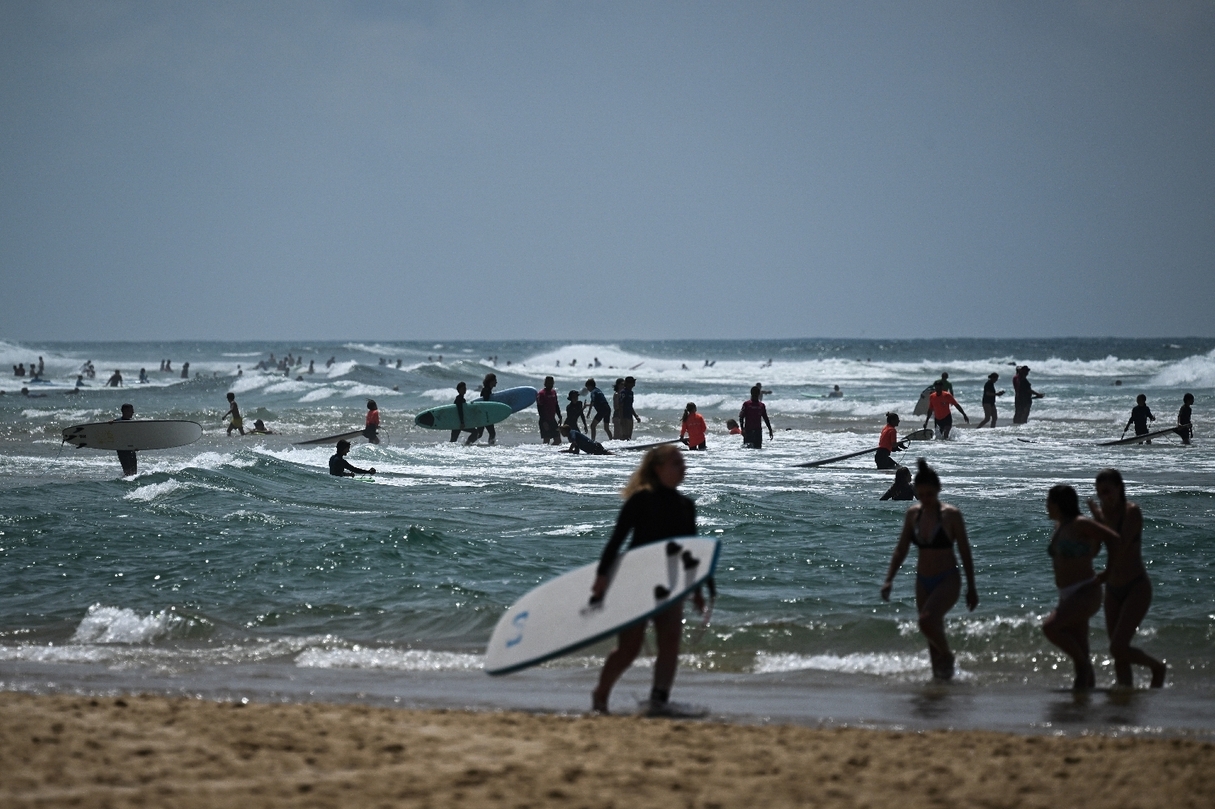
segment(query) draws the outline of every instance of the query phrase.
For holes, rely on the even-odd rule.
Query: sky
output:
[[[863,337],[1212,336],[1215,332],[1215,8],[1212,2],[702,2],[32,2],[0,0],[0,338],[21,340],[316,339],[595,339]]]

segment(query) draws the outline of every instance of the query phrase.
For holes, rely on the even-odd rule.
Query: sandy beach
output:
[[[735,806],[1215,807],[1215,743],[1184,739],[1025,736],[979,731],[904,732],[641,719],[633,717],[570,717],[507,712],[421,711],[352,705],[228,703],[179,698],[47,696],[0,692],[0,805],[7,807],[442,806],[730,807]]]

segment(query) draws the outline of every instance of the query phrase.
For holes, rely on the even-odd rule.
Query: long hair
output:
[[[1052,487],[1048,493],[1048,502],[1054,503],[1063,517],[1066,523],[1080,516],[1079,500],[1076,491],[1071,485],[1059,484]]]
[[[681,425],[686,424],[687,421],[690,415],[696,412],[696,405],[690,401],[686,406],[681,418]]]
[[[622,497],[626,500],[639,491],[647,491],[656,489],[662,486],[657,474],[657,468],[680,454],[681,450],[673,444],[667,444],[652,449],[647,452],[622,491]]]
[[[1120,493],[1120,499],[1124,504],[1126,500],[1125,484],[1119,471],[1112,468],[1108,468],[1099,472],[1096,477],[1095,483],[1098,487],[1103,484],[1111,484],[1117,486]]]

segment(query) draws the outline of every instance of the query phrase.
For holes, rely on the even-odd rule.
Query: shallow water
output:
[[[974,549],[981,606],[951,612],[949,635],[958,652],[959,688],[988,693],[1053,695],[1070,682],[1069,664],[1042,637],[1038,624],[1056,599],[1045,547],[1051,528],[1042,504],[1049,485],[1067,481],[1088,497],[1096,470],[1117,465],[1147,517],[1144,548],[1156,594],[1139,640],[1172,667],[1166,700],[1199,703],[1212,697],[1215,628],[1210,543],[1215,537],[1215,458],[1201,426],[1215,403],[1215,340],[1174,340],[673,342],[569,345],[531,343],[239,344],[229,343],[0,345],[4,367],[44,356],[51,384],[28,385],[40,398],[23,398],[17,378],[0,383],[0,680],[16,688],[44,683],[201,682],[217,689],[256,668],[288,694],[293,672],[380,679],[385,694],[421,677],[461,699],[498,614],[533,585],[597,557],[620,507],[618,493],[638,457],[576,458],[539,445],[533,409],[499,425],[499,446],[465,448],[412,425],[412,413],[451,400],[456,380],[475,384],[492,369],[503,388],[557,375],[559,390],[580,389],[596,356],[601,388],[628,372],[638,376],[636,443],[674,437],[684,402],[695,401],[710,424],[709,453],[691,454],[685,490],[697,503],[701,531],[724,541],[712,625],[690,631],[682,681],[699,695],[785,694],[788,685],[915,693],[930,673],[915,621],[910,559],[887,605],[877,595],[906,504],[877,501],[892,479],[864,457],[814,470],[792,465],[873,446],[887,409],[909,414],[921,389],[945,369],[966,412],[981,418],[980,384],[995,369],[1011,401],[1010,363],[1029,363],[1040,399],[1027,426],[1008,427],[1009,400],[999,430],[956,429],[953,441],[913,444],[942,473],[945,499],[963,509]],[[113,454],[62,447],[58,434],[72,424],[111,418],[129,400],[140,418],[188,418],[204,424],[204,438],[190,447],[141,454],[139,476],[122,480]],[[291,442],[359,427],[369,395],[379,402],[388,441],[354,448],[351,461],[380,470],[375,480],[335,480],[326,474],[327,447],[295,448]],[[1171,436],[1150,446],[1099,448],[1096,442],[1118,437],[1137,392],[1147,394],[1162,427],[1170,424],[1184,392],[1194,392],[1198,439],[1187,449]],[[723,429],[755,381],[763,381],[776,436],[762,451],[744,450]],[[233,390],[247,418],[263,417],[281,435],[228,438],[219,419]],[[591,678],[603,649],[550,663],[531,705],[545,707],[544,677]],[[270,351],[305,357],[290,377],[251,370]],[[192,378],[152,371],[149,385],[133,384],[140,366],[154,370],[162,356],[191,363]],[[1102,682],[1113,680],[1099,615],[1091,635]],[[83,360],[93,359],[99,376],[81,395],[65,394]],[[118,367],[128,386],[117,390],[97,387]],[[845,391],[842,399],[823,398],[833,383]]]

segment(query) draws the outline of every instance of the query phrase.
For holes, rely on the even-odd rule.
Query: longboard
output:
[[[798,467],[803,468],[817,467],[856,457],[877,451],[878,447],[868,449],[820,460],[795,465]],[[933,436],[933,430],[925,428],[914,431],[904,436],[900,441],[932,440]]]
[[[923,390],[913,410],[913,415],[918,416],[923,416],[928,414],[929,410],[929,396],[934,390],[934,386],[932,384]]]
[[[619,447],[619,451],[636,451],[645,450],[669,444],[680,443],[687,443],[686,439],[682,439],[676,438],[663,441],[640,445]]]
[[[464,404],[464,424],[460,423],[458,410],[455,404],[446,405],[429,409],[415,416],[415,424],[428,429],[447,430],[480,428],[495,424],[504,420],[512,414],[510,406],[500,402],[480,400],[472,400]]]
[[[1113,441],[1100,443],[1099,446],[1114,446],[1138,443],[1148,439],[1170,434],[1177,435],[1177,427],[1170,428],[1145,434]]]
[[[79,448],[84,447],[105,450],[124,450],[135,451],[165,449],[191,444],[202,437],[202,427],[197,422],[180,420],[117,420],[108,422],[77,425],[63,430],[63,441]]]
[[[597,574],[597,562],[570,571],[528,592],[506,611],[497,623],[486,650],[485,671],[492,676],[511,673],[575,651],[643,621],[688,595],[714,573],[720,551],[720,542],[714,538],[684,537],[637,547],[619,556],[609,575],[611,583],[602,601],[590,603],[590,591]]]
[[[490,401],[506,404],[510,407],[512,412],[518,412],[531,406],[536,402],[538,393],[536,389],[528,386],[521,386],[506,389],[492,393],[490,397]]]
[[[335,444],[341,440],[351,440],[359,437],[364,436],[364,430],[355,430],[349,432],[305,441],[295,442],[296,446],[322,445]]]

